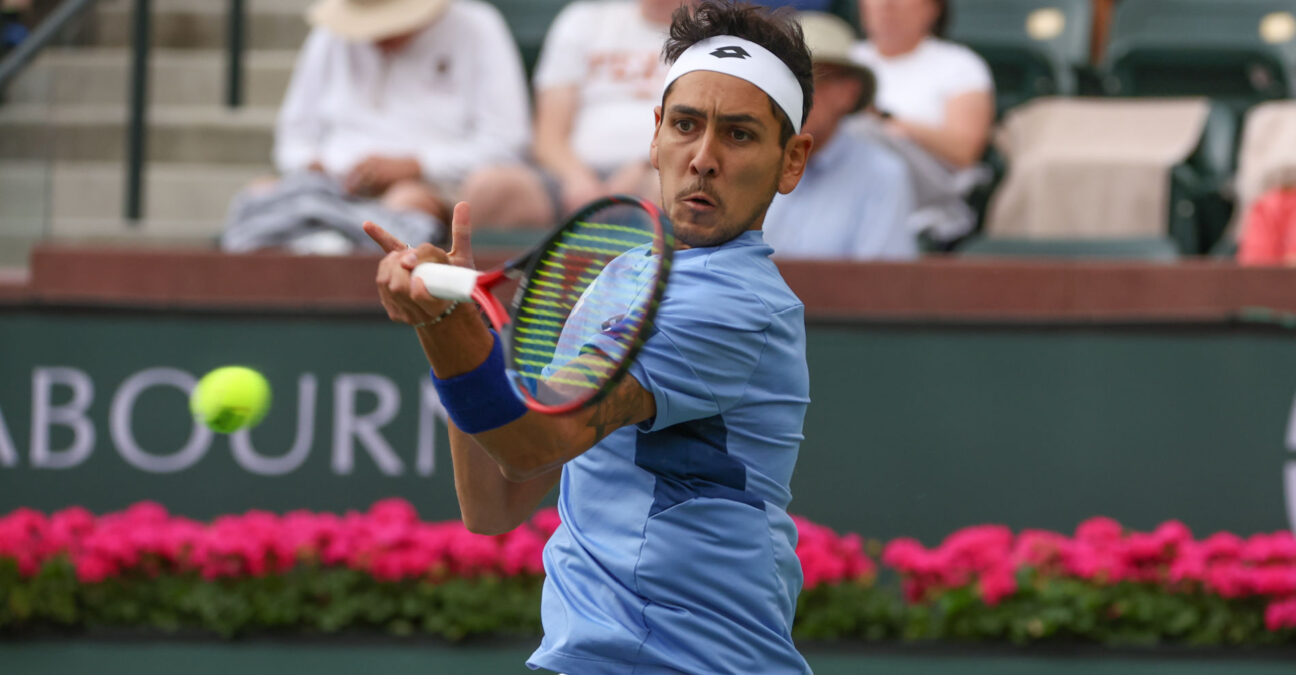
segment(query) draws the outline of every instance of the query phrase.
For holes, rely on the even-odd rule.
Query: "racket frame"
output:
[[[530,281],[546,250],[574,223],[584,221],[588,215],[612,206],[621,205],[637,207],[647,212],[653,223],[654,245],[661,247],[658,271],[643,318],[630,342],[627,352],[604,382],[588,396],[554,405],[537,401],[511,368],[515,385],[528,408],[544,414],[556,415],[568,413],[598,402],[624,377],[650,331],[667,284],[674,253],[674,238],[672,226],[660,207],[650,201],[630,195],[613,195],[591,202],[572,214],[561,226],[554,229],[542,243],[523,256],[483,275],[473,293],[474,298],[500,333],[504,343],[506,364],[512,364],[514,355],[514,316],[520,307]],[[518,286],[501,323],[491,312],[503,311],[503,307],[488,289],[508,278],[518,278]],[[509,274],[520,269],[522,275]],[[479,294],[490,298],[485,303]]]

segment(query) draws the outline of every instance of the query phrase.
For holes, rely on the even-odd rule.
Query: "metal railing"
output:
[[[126,138],[124,219],[136,225],[143,216],[143,177],[146,161],[149,68],[152,21],[151,0],[133,0],[131,58],[128,96],[129,111]],[[77,17],[98,0],[64,0],[31,34],[0,62],[0,102],[10,82]],[[242,107],[244,99],[243,59],[245,50],[246,0],[229,0],[227,18],[225,104],[231,108]]]

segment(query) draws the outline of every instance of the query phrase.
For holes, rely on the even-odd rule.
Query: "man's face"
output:
[[[669,23],[672,13],[682,5],[695,5],[697,0],[640,0],[639,3],[642,15],[651,22],[660,24]]]
[[[746,230],[759,228],[775,192],[791,192],[801,177],[810,145],[809,135],[797,135],[784,147],[780,142],[780,123],[765,92],[738,77],[707,71],[694,71],[676,80],[663,104],[656,111],[657,126],[650,152],[653,166],[659,170],[664,209],[673,222],[676,237],[684,247],[715,246],[730,240]]]
[[[420,31],[416,30],[387,37],[377,40],[375,43],[379,50],[388,56],[393,55],[401,51],[410,44]]]
[[[804,131],[811,134],[816,140],[816,147],[821,149],[825,140],[833,135],[841,119],[853,112],[862,92],[863,83],[844,67],[827,64],[815,66],[814,101],[812,109],[803,127]]]

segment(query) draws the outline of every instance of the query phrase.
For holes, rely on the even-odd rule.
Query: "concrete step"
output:
[[[228,2],[209,0],[154,0],[151,18],[151,44],[158,47],[197,49],[224,47],[226,43]],[[296,49],[301,45],[309,29],[304,17],[305,9],[313,3],[309,0],[249,0],[245,28],[245,46],[250,49]],[[93,45],[108,47],[123,47],[130,44],[134,25],[132,0],[103,0],[89,18],[86,34]]]
[[[276,111],[272,108],[252,107],[231,110],[218,106],[155,106],[148,111],[147,155],[150,162],[182,162],[210,164],[243,164],[266,165],[270,164]],[[15,105],[0,106],[0,161],[23,159],[45,161],[113,161],[122,159],[126,152],[127,112],[123,106],[91,105]]]
[[[142,227],[125,225],[122,220],[125,183],[123,165],[119,163],[85,162],[47,164],[17,161],[0,164],[0,230],[15,232],[14,227],[26,223],[26,230],[54,237],[137,236]],[[269,167],[261,165],[218,165],[159,163],[149,166],[145,173],[144,215],[149,224],[145,229],[150,235],[193,240],[211,240],[220,233],[231,198],[250,181],[270,173]],[[33,227],[38,218],[43,221],[39,228]]]
[[[5,98],[12,104],[92,105],[97,104],[125,105],[128,98],[130,59],[129,50],[101,48],[73,49],[47,49],[10,86]],[[152,105],[214,106],[225,101],[226,71],[225,53],[215,50],[167,50],[153,51],[148,88]],[[244,61],[244,103],[251,106],[274,107],[279,105],[289,82],[297,53],[292,50],[247,52]]]

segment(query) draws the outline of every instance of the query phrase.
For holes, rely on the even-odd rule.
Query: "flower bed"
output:
[[[431,634],[454,640],[480,635],[537,635],[543,544],[559,523],[555,510],[544,510],[512,533],[494,537],[474,535],[457,522],[422,522],[407,502],[386,499],[364,513],[252,512],[204,523],[173,516],[154,503],[140,503],[122,512],[98,516],[76,507],[48,515],[23,508],[0,518],[0,632],[111,626],[173,631],[190,628],[227,635],[266,631],[323,632],[376,630],[400,634]],[[883,546],[797,518],[800,535],[797,550],[806,577],[795,626],[798,639],[895,640],[1061,641],[1127,645],[1163,643],[1221,645],[1296,643],[1296,540],[1289,532],[1243,538],[1224,533],[1196,541],[1184,526],[1172,521],[1150,533],[1128,532],[1113,520],[1098,518],[1083,523],[1073,537],[1043,531],[1012,532],[1001,526],[981,526],[958,531],[933,550],[907,538]],[[881,553],[881,580],[865,548]]]

